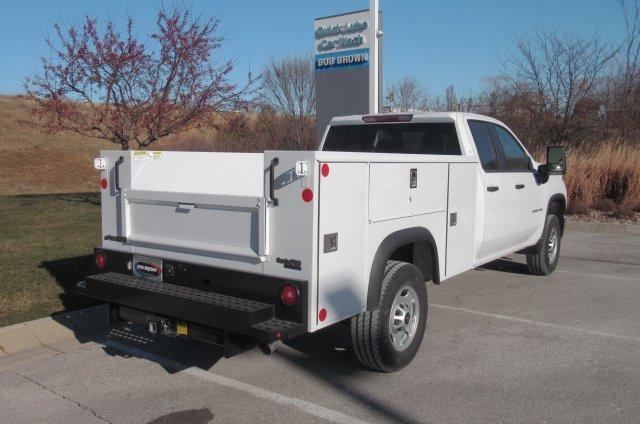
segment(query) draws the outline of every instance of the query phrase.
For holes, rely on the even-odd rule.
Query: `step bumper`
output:
[[[266,341],[292,338],[305,332],[303,324],[279,319],[274,316],[274,305],[236,297],[170,284],[155,282],[132,276],[113,272],[107,273],[88,276],[84,282],[79,283],[75,288],[78,293],[113,304],[121,305],[173,319],[239,334]]]

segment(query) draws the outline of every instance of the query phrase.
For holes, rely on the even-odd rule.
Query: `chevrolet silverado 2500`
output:
[[[514,252],[525,253],[530,273],[548,276],[558,264],[567,194],[562,177],[566,161],[562,147],[549,147],[547,163],[539,165],[505,125],[490,117],[461,113],[417,113],[340,117],[332,120],[317,151],[267,151],[261,154],[130,151],[102,151],[94,166],[101,170],[102,244],[94,250],[97,272],[76,286],[81,293],[108,302],[110,319],[143,323],[151,333],[178,334],[224,346],[227,356],[258,345],[268,352],[279,342],[341,322],[350,325],[353,349],[360,362],[371,369],[389,372],[405,367],[416,354],[425,334],[428,305],[426,280],[438,284],[458,274]]]

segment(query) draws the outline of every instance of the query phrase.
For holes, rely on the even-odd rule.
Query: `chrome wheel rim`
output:
[[[553,226],[549,234],[547,245],[548,258],[550,263],[554,263],[558,250],[558,232],[555,226]]]
[[[393,346],[396,350],[401,351],[405,350],[411,343],[414,338],[417,331],[420,310],[417,293],[414,289],[408,286],[403,286],[397,293],[391,306],[389,321],[389,335]]]

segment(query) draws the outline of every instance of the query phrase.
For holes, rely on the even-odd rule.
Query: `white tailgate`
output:
[[[263,190],[264,160],[262,154],[215,153],[189,152],[155,152],[137,151],[130,153],[121,167],[120,174],[123,202],[119,202],[123,223],[120,234],[125,236],[129,245],[135,247],[158,249],[225,258],[244,257],[259,261],[268,251],[265,234],[266,212]]]

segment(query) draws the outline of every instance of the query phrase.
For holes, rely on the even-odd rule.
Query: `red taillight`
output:
[[[362,119],[365,123],[378,123],[383,122],[381,123],[390,122],[410,122],[414,116],[411,114],[386,114],[384,115],[373,115],[363,116]]]
[[[94,259],[96,265],[99,269],[103,269],[106,265],[107,259],[106,261],[106,256],[104,252],[97,252]]]
[[[108,182],[107,180],[103,178],[102,180],[101,178],[100,185],[102,189],[106,189],[108,186]]]
[[[289,306],[293,306],[298,302],[299,298],[299,293],[296,287],[291,284],[287,284],[282,287],[280,295],[281,300],[285,305]]]
[[[323,164],[321,168],[321,172],[322,176],[327,177],[329,174],[330,170],[329,165],[325,163],[326,164]]]
[[[311,202],[313,198],[313,192],[311,189],[307,188],[302,191],[302,199],[306,202]]]

